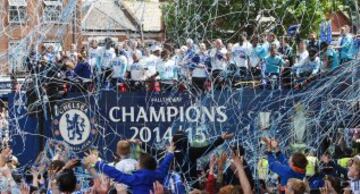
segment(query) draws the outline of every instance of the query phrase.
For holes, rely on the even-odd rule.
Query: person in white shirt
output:
[[[216,39],[214,42],[214,47],[211,51],[210,54],[211,62],[211,66],[212,66],[211,70],[213,81],[217,86],[215,87],[222,85],[223,81],[223,78],[221,77],[225,72],[227,68],[227,57],[226,59],[227,50],[224,45],[221,39]]]
[[[160,45],[153,45],[151,49],[152,52],[151,53],[148,57],[144,57],[140,62],[144,64],[146,69],[146,76],[145,80],[147,88],[150,91],[160,91],[160,85],[158,81],[159,79],[159,75],[157,71],[157,68],[158,66],[161,62],[161,57],[160,59],[162,49]]]
[[[299,75],[300,73],[300,67],[304,65],[308,62],[309,58],[309,53],[307,49],[305,41],[300,41],[302,42],[299,42],[296,56],[295,63],[293,66],[293,73],[294,71],[296,75]]]
[[[106,86],[110,86],[110,81],[112,72],[111,63],[112,61],[116,56],[114,48],[111,47],[112,42],[111,39],[107,38],[105,40],[105,47],[101,50],[100,55],[100,67],[101,71],[100,78],[101,83],[105,83],[107,82]]]
[[[175,61],[174,59],[170,59],[169,54],[170,53],[166,50],[163,50],[161,53],[161,62],[158,63],[157,67],[157,71],[161,85],[161,91],[170,91],[174,89],[175,88],[174,85],[175,83],[178,79],[178,75],[179,69],[177,65],[176,67]]]
[[[350,180],[350,188],[353,194],[360,194],[360,155],[356,155],[351,161],[348,168],[348,173],[347,175]]]
[[[280,47],[280,43],[277,38],[275,34],[273,33],[269,33],[267,36],[267,42],[271,45],[275,45],[276,49],[278,50]]]
[[[97,68],[101,69],[100,68],[100,56],[102,48],[100,47],[98,47],[98,42],[96,40],[92,40],[90,43],[90,47],[88,51],[88,61],[93,71]]]
[[[126,174],[131,175],[136,169],[137,171],[138,161],[130,157],[131,151],[131,142],[125,140],[121,140],[117,142],[116,151],[117,159],[114,163],[114,167],[118,170]],[[120,183],[116,183],[116,187],[121,187],[125,193],[128,187],[127,185]]]
[[[112,76],[111,74],[112,79],[111,81],[113,85],[116,85],[118,81],[122,82],[126,79],[128,70],[128,61],[124,50],[120,50],[117,48],[115,49],[116,55],[116,56],[112,61],[111,63],[112,67]]]
[[[252,76],[260,76],[261,72],[261,64],[260,66],[261,59],[259,55],[263,48],[262,47],[259,43],[259,38],[256,36],[255,36],[251,39],[251,43],[252,45],[250,50],[249,59],[249,65]]]
[[[130,89],[134,91],[143,89],[146,76],[146,66],[142,63],[140,61],[141,56],[137,53],[134,53],[133,56],[133,63],[129,65],[130,77]]]
[[[78,62],[78,54],[76,46],[76,44],[71,44],[71,49],[68,55],[70,59],[75,63],[73,64],[77,64]]]
[[[249,56],[252,49],[252,47],[251,43],[247,40],[246,35],[242,35],[241,38],[240,42],[234,46],[232,50],[233,60],[238,70],[237,69],[237,74],[239,74],[241,76],[246,76],[247,72],[249,68]]]
[[[123,45],[125,49],[128,52],[126,52],[128,59],[128,63],[131,64],[133,63],[133,61],[132,57],[134,53],[138,53],[136,54],[140,56],[141,59],[143,56],[143,54],[139,48],[138,49],[139,45],[138,42],[135,40],[128,40],[130,41],[126,41],[124,45]]]
[[[195,89],[196,92],[200,92],[204,90],[205,89],[204,85],[207,80],[209,76],[209,66],[206,64],[209,63],[210,59],[209,53],[206,47],[205,43],[201,43],[200,46],[200,52],[194,57],[192,61],[194,65],[194,69],[192,71],[192,84]]]

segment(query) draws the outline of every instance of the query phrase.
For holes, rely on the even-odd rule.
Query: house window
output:
[[[9,0],[9,6],[8,15],[9,23],[24,23],[25,21],[26,14],[26,10],[27,4],[25,0]]]
[[[8,63],[10,68],[9,68],[11,72],[25,72],[25,67],[24,63],[26,55],[25,48],[22,47],[20,43],[20,41],[12,41],[14,42],[9,42],[8,57]]]
[[[62,5],[61,1],[57,0],[45,0],[44,3],[44,18],[46,22],[59,22],[62,10]]]

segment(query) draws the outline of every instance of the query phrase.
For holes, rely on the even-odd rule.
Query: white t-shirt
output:
[[[112,64],[112,69],[113,71],[112,78],[124,78],[125,74],[128,69],[128,62],[126,57],[122,55],[120,55],[120,56],[113,59]]]
[[[145,79],[145,74],[146,70],[145,69],[145,65],[143,63],[137,62],[132,64],[131,64],[129,68],[131,76],[131,80],[136,81],[144,81]]]
[[[351,189],[353,194],[360,194],[360,180],[355,180],[357,181],[351,181],[350,183]]]
[[[249,66],[251,67],[255,67],[259,66],[260,60],[260,59],[256,51],[256,47],[253,48],[252,46],[250,51],[249,58]]]
[[[95,48],[95,49],[91,47],[90,49],[89,47],[88,54],[88,61],[91,67],[93,68],[98,65],[101,65],[97,63],[101,62],[97,60],[101,59],[100,58],[100,56],[102,48],[100,47]]]
[[[140,63],[144,64],[145,68],[147,69],[145,75],[146,73],[146,77],[148,78],[156,74],[158,67],[157,69],[158,64],[162,61],[161,60],[159,57],[152,55],[148,56],[150,57],[146,57],[141,60]]]
[[[104,68],[109,68],[111,67],[111,63],[116,56],[115,52],[113,48],[109,48],[111,49],[104,49],[101,54],[101,67]]]
[[[298,53],[296,60],[296,64],[295,62],[294,67],[298,67],[302,66],[308,61],[309,53],[306,49],[305,51],[304,51],[300,53]]]
[[[183,77],[187,77],[186,78],[190,75],[190,71],[188,66],[187,65],[184,61],[184,56],[180,55],[176,55],[172,58],[175,62],[176,67],[177,66],[179,70],[179,74]]]
[[[173,80],[177,80],[178,76],[178,68],[176,65],[174,60],[172,59],[171,59],[167,61],[163,61],[159,63],[158,62],[157,68],[157,72],[159,72],[159,76],[160,80],[168,81]]]
[[[192,77],[200,78],[204,78],[208,77],[208,70],[205,64],[205,62],[209,56],[208,55],[206,51],[205,53],[201,53],[199,54],[200,60],[200,62],[198,66],[193,69],[192,73]]]
[[[238,44],[234,46],[232,50],[233,56],[234,61],[237,66],[240,67],[244,67],[248,68],[248,57],[250,54],[250,53],[252,46],[249,42],[246,41],[241,45]]]
[[[130,174],[137,169],[136,168],[138,162],[136,160],[129,158],[121,160],[119,162],[115,164],[115,168],[120,171],[127,174]]]
[[[141,59],[143,56],[141,51],[137,49],[134,50],[130,50],[126,52],[126,53],[128,60],[128,64],[132,64],[134,62],[133,59],[133,54],[136,53],[140,56]]]
[[[225,59],[227,51],[224,47],[220,49],[212,49],[210,53],[212,69],[212,71],[217,70],[226,70],[227,64],[227,63]]]

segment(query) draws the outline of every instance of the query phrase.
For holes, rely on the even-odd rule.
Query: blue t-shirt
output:
[[[262,45],[258,44],[255,49],[255,51],[260,59],[266,59],[264,58],[268,57],[269,53],[269,43],[265,42],[267,43],[263,43]]]
[[[280,72],[281,67],[285,64],[284,60],[279,56],[275,55],[277,56],[270,56],[265,59],[266,69],[265,73],[266,72],[268,74],[273,74],[271,73],[279,74]]]
[[[74,70],[75,74],[79,76],[79,77],[86,78],[90,78],[91,76],[91,67],[88,62],[84,61],[80,61],[76,66]]]
[[[353,48],[352,50],[353,44],[353,40],[352,36],[347,34],[341,38],[340,45],[340,50],[339,57],[340,55],[340,60],[346,59],[349,60],[353,59]]]
[[[329,63],[329,67],[332,71],[333,70],[337,67],[339,66],[339,59],[338,54],[334,49],[330,48],[329,47],[326,51],[326,56]]]

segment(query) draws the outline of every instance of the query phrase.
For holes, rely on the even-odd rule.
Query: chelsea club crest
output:
[[[55,105],[55,118],[52,123],[53,123],[53,134],[56,139],[65,141],[73,151],[78,152],[84,151],[90,147],[96,138],[97,131],[93,127],[95,123],[95,119],[91,116],[90,111],[87,104],[82,102],[76,101],[72,101],[68,102],[64,102],[59,106]]]

